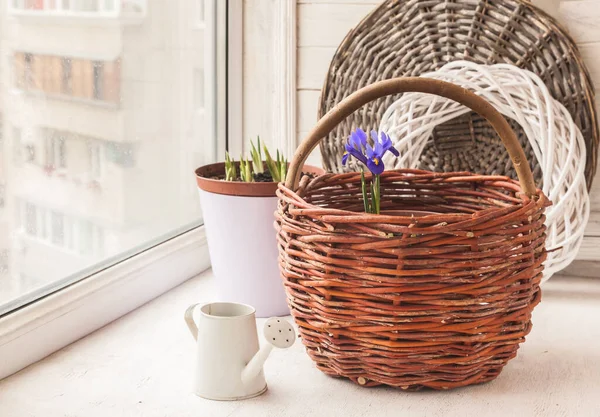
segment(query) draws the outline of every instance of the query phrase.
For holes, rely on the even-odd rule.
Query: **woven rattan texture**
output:
[[[481,176],[467,173],[434,173],[417,170],[395,170],[382,173],[382,215],[363,214],[359,173],[329,174],[312,179],[303,176],[296,194],[280,183],[277,222],[280,268],[291,310],[308,353],[322,371],[333,376],[347,377],[364,386],[387,385],[412,390],[424,388],[444,389],[484,382],[495,378],[530,331],[532,310],[540,300],[539,285],[546,256],[544,214],[548,201],[541,191],[535,200],[521,194],[519,184],[506,177]],[[405,209],[415,214],[407,217]]]
[[[488,66],[465,61],[453,61],[435,72],[423,74],[426,79],[441,79],[461,86],[484,98],[509,120],[517,121],[528,139],[528,161],[536,160],[543,185],[537,184],[554,204],[546,210],[547,239],[546,244],[549,254],[544,266],[544,279],[549,279],[553,274],[562,270],[574,261],[582,243],[589,217],[590,203],[584,176],[585,142],[582,135],[564,106],[552,98],[544,83],[534,74],[511,65],[499,64]],[[455,102],[428,94],[408,93],[402,95],[384,114],[379,128],[389,134],[401,156],[395,159],[390,153],[384,160],[386,167],[407,168],[420,168],[422,149],[428,142],[433,129],[448,120],[459,120],[469,109]],[[492,171],[496,169],[496,163],[511,164],[510,158],[502,159],[504,148],[501,144],[497,147],[487,147]]]
[[[524,0],[458,0],[441,2],[437,0],[388,0],[378,7],[347,35],[334,56],[325,80],[319,107],[320,118],[346,96],[375,81],[402,76],[416,76],[435,70],[452,61],[465,60],[483,64],[508,63],[527,69],[540,76],[554,97],[566,107],[585,137],[587,153],[585,173],[588,189],[591,185],[597,162],[598,130],[592,83],[574,42],[552,17]],[[436,171],[468,170],[479,173],[491,172],[516,177],[498,138],[485,120],[475,114],[436,128],[430,142],[423,152],[421,168]],[[357,127],[377,128],[384,112],[399,96],[391,96],[373,102],[365,106],[339,126],[320,143],[325,168],[332,172],[342,172],[349,167],[342,167],[340,162],[344,144],[350,132]],[[523,130],[517,128],[517,134],[527,154],[532,154]],[[541,173],[534,158],[531,162],[538,182],[541,178]],[[488,152],[490,146],[499,151]]]

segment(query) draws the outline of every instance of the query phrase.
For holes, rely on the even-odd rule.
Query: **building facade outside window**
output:
[[[206,132],[216,131],[217,113],[215,108],[199,120],[197,115],[209,103],[215,103],[218,90],[215,71],[217,54],[209,55],[203,51],[218,50],[216,31],[198,31],[191,13],[199,3],[195,0],[168,1],[162,0],[0,0],[0,56],[11,57],[0,62],[0,108],[3,120],[1,130],[5,152],[0,152],[0,182],[3,186],[0,226],[9,238],[0,242],[3,263],[11,267],[0,268],[0,316],[104,269],[203,223],[192,172],[197,166],[217,160],[217,136]],[[216,28],[216,15],[207,15],[203,9],[203,20]],[[190,157],[189,149],[202,149]],[[124,17],[136,15],[134,23]],[[54,19],[59,15],[69,19]],[[102,17],[102,21],[88,17]]]

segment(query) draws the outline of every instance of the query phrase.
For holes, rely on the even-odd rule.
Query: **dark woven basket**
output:
[[[436,70],[451,61],[466,60],[482,64],[507,63],[529,70],[541,77],[554,97],[566,107],[583,134],[586,142],[587,156],[585,174],[589,190],[596,170],[599,134],[596,117],[593,85],[575,43],[552,17],[524,0],[458,0],[448,1],[426,0],[388,0],[378,7],[350,31],[339,47],[330,65],[320,99],[319,118],[325,114],[345,97],[363,87],[379,80],[405,76],[417,76]],[[502,174],[517,178],[506,152],[490,161],[490,156],[496,153],[481,151],[491,146],[501,149],[501,141],[487,122],[473,113],[438,127],[422,154],[420,168],[436,171],[455,170],[473,170],[478,173]],[[343,122],[320,144],[324,167],[331,172],[344,172],[340,159],[344,144],[350,132],[357,126],[376,129],[384,112],[399,96],[390,96],[370,103]],[[541,170],[525,135],[517,123],[510,121],[530,162],[538,186],[541,180]],[[456,137],[471,137],[457,148]]]
[[[546,254],[544,212],[550,202],[536,187],[524,153],[507,121],[486,101],[461,87],[441,81],[421,78],[404,78],[377,82],[349,96],[322,118],[297,150],[290,167],[286,184],[279,184],[277,222],[280,269],[291,310],[308,353],[320,369],[329,375],[349,378],[364,386],[387,385],[412,390],[424,388],[445,389],[488,381],[496,377],[530,331],[532,310],[540,300],[540,284]],[[348,116],[366,103],[384,96],[410,91],[437,94],[456,101],[476,111],[489,121],[502,139],[518,172],[520,183],[503,176],[484,176],[466,172],[440,173],[418,170],[391,170],[381,174],[381,215],[363,213],[360,173],[328,174],[315,178],[304,177],[299,181],[300,167],[319,141]]]

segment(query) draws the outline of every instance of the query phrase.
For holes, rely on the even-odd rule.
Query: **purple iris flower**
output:
[[[374,145],[372,146],[368,143],[366,133],[359,128],[351,134],[345,147],[346,151],[343,156],[341,164],[345,165],[350,155],[351,155],[367,166],[370,171],[375,175],[381,174],[385,169],[382,159],[385,152],[389,151],[396,156],[399,156],[399,152],[394,147],[388,135],[382,131],[379,136],[373,129],[371,132],[371,136]]]
[[[353,156],[364,164],[367,164],[367,160],[364,154],[366,148],[367,142],[367,135],[362,129],[358,128],[353,132],[352,132],[345,146],[346,151],[343,156],[342,160],[342,164],[345,165],[350,155]]]

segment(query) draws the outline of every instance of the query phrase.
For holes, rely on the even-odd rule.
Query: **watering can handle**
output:
[[[192,305],[186,309],[184,316],[185,321],[191,333],[195,340],[199,339],[198,338],[198,327],[195,321],[194,320],[193,315],[195,308],[200,304],[194,304]]]

